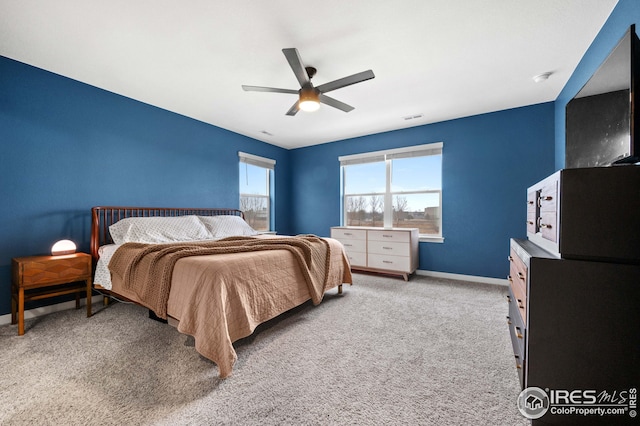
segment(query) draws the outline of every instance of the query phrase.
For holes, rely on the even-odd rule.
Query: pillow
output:
[[[164,217],[133,217],[123,219],[111,225],[109,228],[114,243],[121,244],[128,242],[153,243],[162,243],[201,240],[211,239],[212,235],[207,230],[203,223],[194,215],[186,215],[188,216]]]
[[[255,230],[239,216],[227,215],[221,215],[217,216],[197,216],[214,238],[223,238],[233,236],[251,236],[256,235],[259,233]]]

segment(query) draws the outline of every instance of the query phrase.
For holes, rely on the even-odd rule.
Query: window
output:
[[[342,180],[342,223],[348,226],[362,226],[418,228],[421,238],[426,239],[431,238],[435,241],[442,241],[442,142],[423,145],[339,157]]]
[[[274,160],[245,153],[239,151],[239,178],[240,208],[244,213],[247,223],[255,229],[259,231],[268,231],[271,229],[272,217],[272,196],[271,185],[275,164]]]

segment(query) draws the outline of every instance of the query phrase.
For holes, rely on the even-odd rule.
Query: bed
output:
[[[94,285],[100,292],[145,306],[177,328],[180,332],[194,337],[196,351],[217,364],[220,378],[229,377],[237,357],[232,343],[251,334],[258,325],[310,300],[315,304],[320,304],[326,291],[337,288],[340,294],[344,283],[352,284],[349,263],[341,243],[336,240],[309,235],[289,237],[258,233],[247,224],[241,210],[205,208],[197,209],[173,208],[111,207],[92,207],[91,253],[95,262]]]

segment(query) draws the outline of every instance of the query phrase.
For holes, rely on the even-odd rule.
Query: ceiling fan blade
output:
[[[295,116],[299,110],[298,103],[298,101],[296,101],[286,114],[286,115],[291,116]]]
[[[288,89],[275,88],[267,87],[256,86],[242,85],[243,90],[248,91],[266,92],[279,93],[294,94],[298,94],[299,92],[298,90]]]
[[[321,93],[319,93],[318,97],[320,102],[333,107],[341,110],[345,112],[349,112],[353,110],[355,108],[354,107],[330,97],[325,95]]]
[[[344,87],[374,78],[375,76],[372,70],[368,70],[356,74],[329,82],[316,87],[321,93],[325,93]]]
[[[299,83],[302,88],[310,83],[309,77],[298,52],[296,48],[286,48],[282,50]]]

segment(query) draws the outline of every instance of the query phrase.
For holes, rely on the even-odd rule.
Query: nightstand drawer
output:
[[[90,255],[85,253],[76,253],[67,255],[47,256],[32,256],[12,258],[11,313],[11,324],[18,324],[18,335],[24,335],[24,312],[25,302],[58,296],[76,294],[76,309],[80,308],[80,298],[83,293],[86,298],[87,317],[91,317],[92,271],[92,259]]]
[[[38,256],[19,258],[13,259],[13,266],[14,282],[21,287],[27,287],[40,286],[48,284],[83,280],[91,278],[91,258],[88,254],[79,254],[56,256]]]

